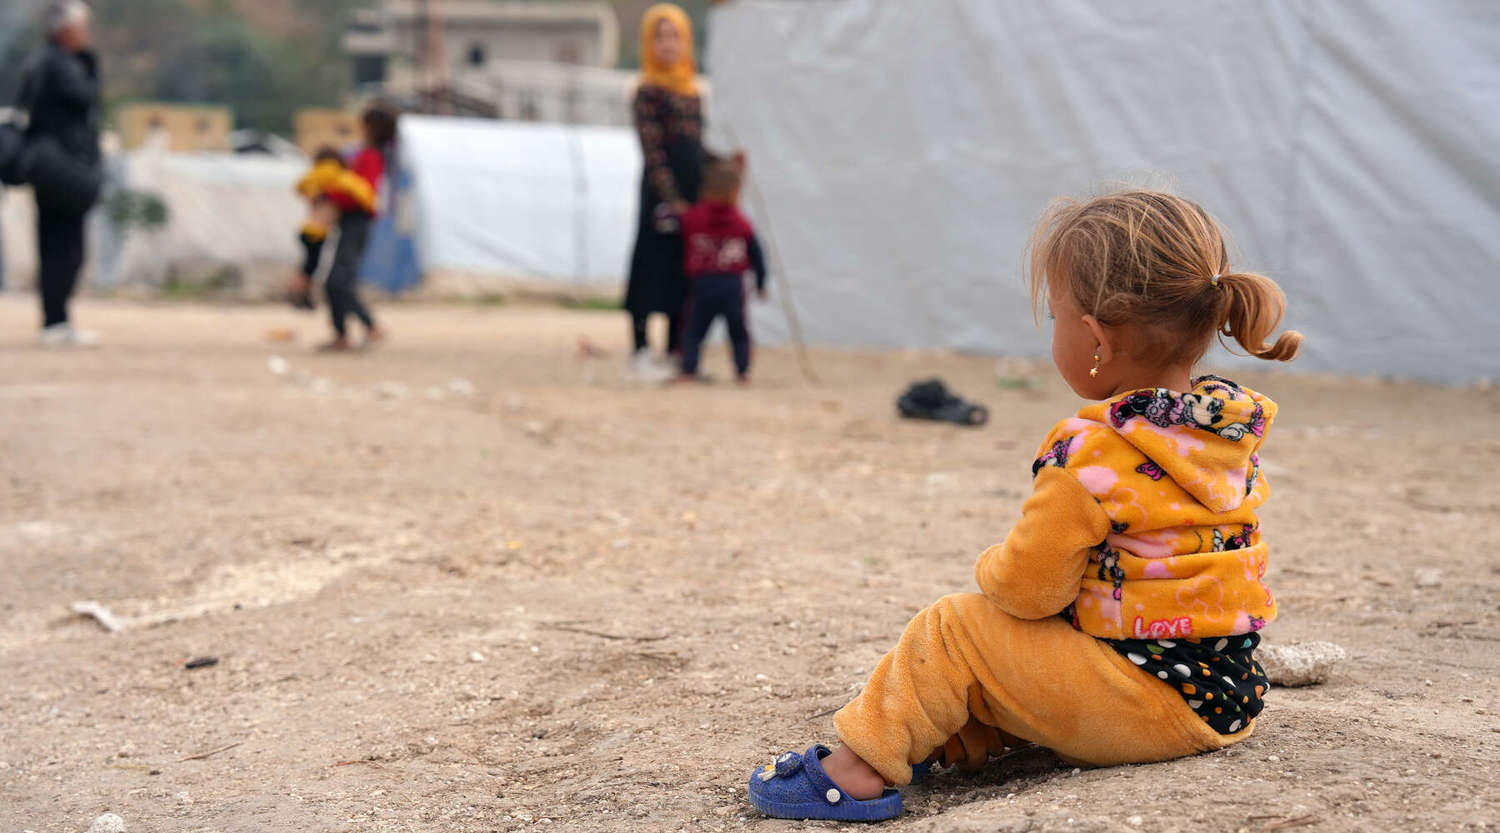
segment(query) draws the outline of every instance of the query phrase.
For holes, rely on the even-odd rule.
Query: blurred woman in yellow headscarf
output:
[[[642,378],[664,380],[676,375],[660,361],[652,358],[647,341],[647,320],[652,313],[665,313],[669,319],[668,353],[679,353],[687,286],[683,271],[682,243],[676,219],[697,199],[706,155],[702,144],[703,118],[693,46],[693,31],[690,18],[680,7],[666,2],[652,6],[644,15],[641,31],[641,74],[633,108],[644,159],[638,230],[624,306],[631,316],[634,351],[631,368]]]

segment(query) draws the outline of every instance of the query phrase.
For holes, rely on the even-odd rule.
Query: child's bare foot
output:
[[[381,329],[377,327],[371,329],[367,332],[362,346],[367,349],[378,345],[386,339],[386,333]]]
[[[840,745],[837,749],[821,761],[825,774],[849,796],[856,799],[865,800],[879,798],[887,788],[884,778],[872,767],[846,746]]]

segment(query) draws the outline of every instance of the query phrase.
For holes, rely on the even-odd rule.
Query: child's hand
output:
[[[679,199],[671,202],[670,205],[672,212],[679,217],[686,213],[692,206],[687,202]]]

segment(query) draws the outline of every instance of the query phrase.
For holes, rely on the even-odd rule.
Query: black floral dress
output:
[[[680,95],[658,86],[641,86],[634,100],[635,121],[642,147],[644,161],[637,238],[632,258],[624,306],[633,316],[642,317],[656,312],[679,317],[686,303],[687,283],[683,270],[682,241],[675,222],[665,207],[678,200],[690,203],[697,201],[706,155],[702,144],[703,118],[700,98],[695,95]],[[679,334],[673,328],[672,341],[675,347]]]

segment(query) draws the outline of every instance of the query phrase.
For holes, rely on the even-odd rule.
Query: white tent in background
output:
[[[465,276],[471,288],[519,279],[567,284],[607,282],[612,291],[626,271],[635,234],[637,204],[642,162],[637,138],[630,128],[578,126],[404,115],[400,123],[402,161],[411,178],[413,216],[408,220],[423,273],[439,279],[455,273]]]
[[[228,267],[251,274],[252,283],[284,283],[297,260],[296,232],[306,215],[305,203],[294,193],[294,185],[308,166],[302,159],[220,153],[172,153],[145,150],[113,155],[107,159],[112,185],[159,196],[167,206],[169,222],[160,232],[122,231],[109,222],[103,205],[90,214],[88,283],[109,288],[124,284],[159,285],[178,269],[200,273]],[[8,289],[33,285],[36,271],[34,212],[29,189],[10,189],[0,203],[0,225],[3,229],[5,274]]]
[[[589,127],[416,116],[402,117],[400,150],[409,190],[386,201],[396,215],[389,227],[415,244],[418,269],[439,291],[480,292],[507,290],[521,284],[612,293],[618,290],[634,241],[641,158],[636,136],[630,128]],[[200,272],[224,265],[251,272],[259,286],[281,285],[299,260],[296,232],[306,217],[306,205],[292,187],[310,163],[268,156],[138,151],[111,158],[119,185],[163,197],[171,219],[159,233],[118,232],[96,211],[93,217],[92,284],[160,283],[172,270],[187,267]],[[0,205],[5,233],[5,271],[11,287],[31,284],[35,269],[34,223],[28,197],[18,190]],[[389,288],[406,288],[420,279],[403,263],[366,263],[366,277]],[[400,260],[395,245],[379,245],[375,259]]]
[[[1021,252],[1036,217],[1054,196],[1085,194],[1113,180],[1169,186],[1200,201],[1235,233],[1243,265],[1276,276],[1291,297],[1289,324],[1309,336],[1301,368],[1352,374],[1395,374],[1450,381],[1500,377],[1500,27],[1500,5],[1486,0],[1369,3],[1116,0],[935,0],[919,3],[884,0],[736,0],[715,9],[711,22],[717,144],[743,144],[771,215],[758,218],[778,239],[809,340],[819,343],[949,347],[1024,354],[1044,353],[1020,280]],[[785,331],[780,315],[766,310],[759,333]]]

